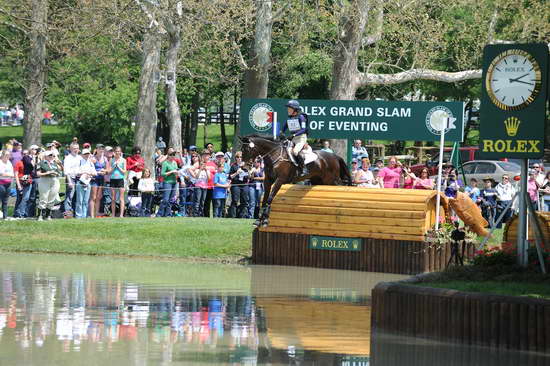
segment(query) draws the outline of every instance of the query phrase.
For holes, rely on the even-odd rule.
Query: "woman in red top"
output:
[[[132,156],[128,157],[126,160],[128,175],[129,190],[128,195],[131,196],[136,196],[139,194],[138,188],[139,180],[141,179],[142,173],[145,167],[144,160],[141,155],[141,148],[135,145],[132,150]]]
[[[32,159],[29,155],[29,150],[23,150],[23,158],[15,164],[14,168],[17,197],[14,212],[14,217],[18,218],[22,218],[26,217],[27,208],[32,186],[32,175],[34,167],[32,163]]]

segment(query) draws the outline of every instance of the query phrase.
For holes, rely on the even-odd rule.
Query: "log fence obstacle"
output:
[[[436,192],[431,190],[387,189],[369,189],[356,187],[284,185],[272,202],[269,226],[254,230],[252,262],[258,264],[285,265],[405,274],[415,274],[443,269],[451,255],[450,243],[438,247],[425,242],[425,233],[436,223]],[[468,246],[467,256],[472,256],[474,247]],[[443,206],[439,214],[444,218],[446,213]]]

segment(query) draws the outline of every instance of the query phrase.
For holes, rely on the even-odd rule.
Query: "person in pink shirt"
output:
[[[400,178],[402,170],[402,165],[395,156],[389,157],[389,165],[381,170],[378,176],[382,179],[384,184],[384,188],[399,188],[400,182]]]
[[[529,173],[529,177],[527,183],[527,191],[532,202],[535,208],[536,206],[537,208],[538,200],[538,190],[539,188],[536,180],[537,172],[534,170],[530,170]]]
[[[434,182],[433,180],[429,178],[429,173],[427,168],[423,168],[420,174],[420,177],[416,177],[414,181],[413,188],[414,189],[425,189],[430,190],[434,188]]]

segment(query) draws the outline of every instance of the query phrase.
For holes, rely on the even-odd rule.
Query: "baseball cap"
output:
[[[51,143],[46,143],[45,147],[46,145],[46,148],[49,148],[53,146],[53,143],[49,142]]]
[[[492,183],[493,179],[490,177],[488,176],[484,178],[483,181],[491,181]]]
[[[194,145],[190,145],[189,148],[189,150],[197,150],[197,147]]]
[[[380,168],[376,167],[375,167],[371,170],[374,171],[380,171]]]
[[[43,154],[45,156],[49,156],[53,155],[53,151],[50,150],[46,150]]]
[[[16,141],[14,141],[13,144],[13,146],[19,146],[22,144],[20,142]]]
[[[99,143],[97,145],[96,143],[96,148],[104,148],[105,146],[103,144]]]
[[[31,150],[35,149],[33,150],[37,150],[40,148],[36,145],[31,145],[30,148]]]
[[[224,157],[225,155],[224,153],[220,151],[221,152],[217,152],[215,155],[215,157],[220,157],[218,156]]]
[[[351,162],[353,163],[357,163],[359,161],[355,158],[353,158]]]
[[[81,146],[85,149],[86,148],[90,148],[91,146],[91,144],[87,142],[85,143]]]
[[[90,149],[86,148],[85,147],[82,151],[82,155],[89,154],[91,153]]]
[[[112,151],[113,149],[114,148],[110,146],[106,146],[105,149],[107,151]]]

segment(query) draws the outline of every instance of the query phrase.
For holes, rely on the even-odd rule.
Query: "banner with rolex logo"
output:
[[[480,157],[489,159],[508,158],[541,158],[544,153],[546,116],[546,102],[548,98],[548,77],[549,57],[548,46],[544,44],[500,44],[486,46],[484,50],[482,82],[483,87],[480,111]]]

